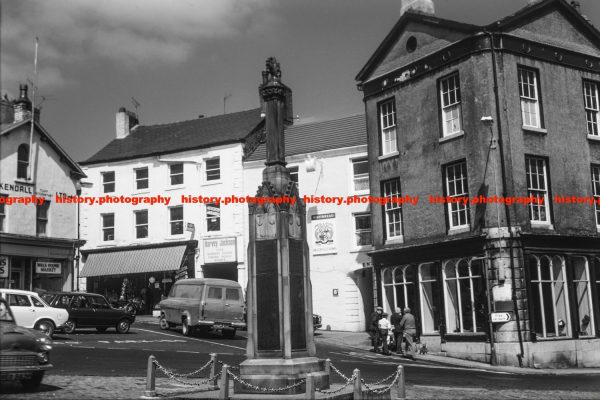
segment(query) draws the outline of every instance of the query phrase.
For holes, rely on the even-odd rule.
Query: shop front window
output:
[[[439,332],[440,311],[437,305],[441,304],[440,299],[440,284],[437,278],[439,263],[427,263],[419,266],[420,298],[421,310],[422,332],[425,333],[435,333]]]
[[[444,264],[443,272],[445,285],[444,286],[446,313],[446,319],[447,333],[483,332],[486,318],[487,296],[486,298],[482,261],[477,259],[470,260],[464,259],[447,261]]]
[[[416,305],[415,302],[415,271],[416,267],[411,265],[406,265],[393,268],[385,268],[383,271],[383,283],[387,306],[386,308],[389,312],[393,312],[397,306],[402,309],[407,307],[414,309]]]
[[[530,256],[529,271],[531,278],[531,296],[533,304],[533,318],[535,329],[535,333],[542,338],[566,336],[571,336],[570,318],[568,302],[567,286],[565,283],[565,262],[563,257],[558,256],[550,257],[545,255],[540,257],[534,256]]]
[[[573,257],[573,268],[574,272],[573,283],[576,296],[578,317],[579,332],[579,336],[589,336],[593,335],[595,331],[594,327],[595,323],[592,308],[592,296],[590,288],[589,271],[589,265],[588,260],[584,257]]]

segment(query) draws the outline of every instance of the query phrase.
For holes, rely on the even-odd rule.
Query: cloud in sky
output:
[[[2,3],[1,39],[2,51],[2,87],[7,89],[11,85],[33,75],[34,36],[40,37],[40,78],[44,78],[44,86],[48,87],[72,83],[63,73],[61,66],[67,63],[76,65],[100,57],[125,67],[134,68],[150,63],[165,65],[180,63],[188,59],[195,47],[205,42],[245,35],[256,29],[268,29],[268,25],[276,19],[269,11],[269,6],[273,0],[179,0],[175,1],[153,0],[21,0]]]

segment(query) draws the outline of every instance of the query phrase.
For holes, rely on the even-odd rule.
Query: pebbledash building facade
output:
[[[600,367],[600,171],[599,89],[600,85],[600,34],[580,12],[577,2],[547,0],[529,5],[516,13],[487,26],[475,26],[434,17],[432,3],[420,1],[412,5],[419,9],[406,11],[356,77],[363,94],[367,118],[371,194],[375,196],[419,196],[417,206],[392,204],[372,211],[374,250],[370,253],[376,274],[379,301],[389,313],[395,306],[413,308],[422,342],[434,351],[456,357],[509,365],[536,367]],[[543,204],[455,203],[431,203],[430,196],[455,198],[532,197],[545,199]],[[588,198],[588,204],[568,204],[555,201],[555,196],[579,196]]]
[[[88,242],[82,249],[82,267],[80,273],[80,289],[103,294],[111,297],[123,295],[124,281],[127,277],[131,297],[143,298],[153,306],[168,293],[173,282],[179,278],[208,277],[235,280],[246,286],[246,272],[244,238],[244,215],[247,211],[245,204],[225,206],[215,201],[198,202],[198,198],[222,197],[243,192],[242,161],[245,143],[263,132],[264,122],[259,109],[159,125],[140,125],[136,114],[123,108],[116,113],[116,138],[87,160],[81,163],[92,185],[84,189],[82,195],[98,198],[121,197],[131,199],[126,202],[82,205],[81,232]],[[147,203],[145,199],[154,199],[155,204]]]
[[[65,196],[75,196],[81,185],[81,179],[86,178],[81,168],[58,144],[40,122],[40,109],[33,111],[27,85],[21,83],[19,99],[10,100],[6,97],[0,100],[1,116],[0,149],[0,288],[9,288],[42,292],[47,291],[74,290],[77,249],[82,243],[77,236],[77,208],[71,205],[59,204],[56,199]],[[28,204],[22,203],[24,199],[37,201]]]

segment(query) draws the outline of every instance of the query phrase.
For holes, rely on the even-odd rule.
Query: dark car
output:
[[[118,333],[128,333],[130,326],[135,320],[135,316],[124,309],[115,308],[111,306],[104,296],[97,294],[89,293],[67,292],[60,292],[58,293],[46,293],[43,297],[52,307],[65,308],[69,313],[69,319],[64,325],[63,332],[68,333],[72,333],[78,328],[96,328],[99,332],[103,332],[110,327],[115,327]]]
[[[315,331],[318,329],[322,327],[322,320],[320,315],[314,314],[313,315],[313,330]]]
[[[52,340],[43,333],[37,330],[18,326],[8,304],[0,297],[0,381],[11,381],[20,380],[25,389],[34,390],[38,388],[44,376],[44,372],[53,367],[49,362],[49,353],[52,348]]]

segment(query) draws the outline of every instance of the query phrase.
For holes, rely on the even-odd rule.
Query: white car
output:
[[[0,289],[0,296],[6,300],[10,307],[16,321],[17,325],[28,328],[34,328],[44,332],[50,338],[55,330],[63,327],[69,317],[68,311],[60,308],[51,307],[34,292],[12,289]]]

